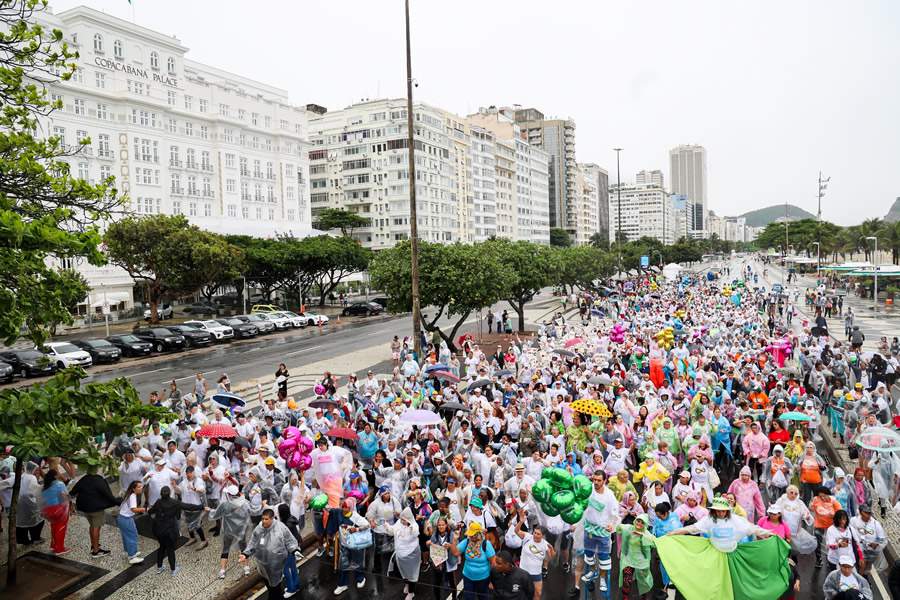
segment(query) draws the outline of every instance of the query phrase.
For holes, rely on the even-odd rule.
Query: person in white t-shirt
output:
[[[144,480],[147,490],[148,506],[153,506],[160,497],[160,492],[163,487],[177,487],[178,483],[178,474],[167,467],[167,462],[163,457],[156,461],[156,469],[144,476]]]
[[[123,455],[123,461],[120,465],[119,470],[119,484],[121,490],[127,490],[132,481],[141,481],[146,473],[147,469],[146,463],[140,460],[136,459],[134,451],[129,448]]]
[[[117,517],[117,522],[122,538],[124,548],[128,556],[129,564],[139,564],[144,560],[138,553],[138,534],[134,519],[135,515],[143,513],[148,509],[139,505],[139,500],[143,492],[143,483],[139,480],[131,482],[125,490],[124,498],[119,508],[119,513]]]
[[[534,600],[540,600],[542,591],[544,565],[548,560],[553,558],[554,552],[553,548],[544,537],[543,527],[537,526],[532,533],[525,532],[523,528],[526,521],[524,510],[519,508],[519,522],[515,532],[522,540],[520,559],[520,568],[527,572],[534,583]]]
[[[185,469],[185,476],[179,487],[182,503],[206,506],[206,486],[203,478],[197,475],[195,467],[191,465]],[[195,543],[195,534],[201,543],[197,550],[205,548],[208,544],[202,526],[204,511],[185,511],[183,513],[188,532],[191,539],[186,545],[191,545]]]

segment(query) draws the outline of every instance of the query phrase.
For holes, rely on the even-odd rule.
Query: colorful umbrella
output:
[[[446,402],[439,406],[437,410],[444,411],[459,411],[470,412],[469,408],[461,403],[457,402],[449,401],[451,402]]]
[[[454,383],[459,383],[460,379],[459,377],[448,371],[436,371],[429,374],[434,378],[440,380],[448,381]]]
[[[358,434],[352,429],[348,427],[336,427],[329,430],[326,434],[327,437],[341,438],[347,440],[358,440]]]
[[[338,406],[338,404],[336,401],[326,398],[317,398],[309,403],[309,406],[315,408],[320,408],[324,410],[329,410]]]
[[[422,426],[437,425],[443,422],[441,418],[438,414],[428,410],[418,409],[407,409],[400,417],[399,421],[402,423],[414,426]]]
[[[436,364],[426,367],[424,370],[425,373],[430,373],[440,371],[450,371],[450,366],[443,364]]]
[[[196,432],[195,437],[199,438],[204,437],[208,438],[231,439],[235,438],[238,434],[236,430],[230,425],[221,423],[211,423],[203,426]]]
[[[886,427],[878,426],[874,426],[866,429],[859,434],[856,443],[862,448],[878,452],[889,452],[900,451],[900,434]]]
[[[779,416],[779,420],[792,421],[811,421],[811,417],[804,413],[795,411],[783,413]]]
[[[578,337],[569,340],[564,343],[564,347],[566,348],[570,348],[570,347],[579,345],[579,344],[583,343],[583,339]]]
[[[573,410],[580,413],[607,418],[612,417],[612,414],[608,408],[603,404],[596,400],[588,398],[583,398],[575,401],[571,404],[572,411]]]
[[[229,408],[234,405],[243,406],[247,403],[244,399],[236,394],[229,392],[218,392],[212,396],[212,401],[226,408]]]

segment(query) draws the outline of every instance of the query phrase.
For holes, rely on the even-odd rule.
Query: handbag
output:
[[[712,489],[714,490],[720,486],[721,482],[720,477],[714,468],[709,469],[708,476],[709,482]]]
[[[340,536],[340,540],[341,546],[345,547],[351,550],[358,550],[367,548],[372,546],[373,542],[371,530],[367,528],[367,529],[357,531],[352,533],[342,530]]]

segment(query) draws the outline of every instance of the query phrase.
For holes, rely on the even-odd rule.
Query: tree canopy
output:
[[[351,236],[354,229],[368,226],[371,220],[351,211],[333,208],[329,208],[321,211],[312,225],[317,229],[324,231],[339,229],[343,236]]]
[[[557,228],[551,228],[549,232],[550,234],[550,245],[557,247],[567,247],[572,245],[572,241],[570,235],[565,229]]]

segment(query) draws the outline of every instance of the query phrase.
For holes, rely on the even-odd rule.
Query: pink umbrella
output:
[[[420,409],[407,409],[400,417],[400,422],[405,424],[417,426],[423,426],[436,425],[443,422],[440,416],[436,413],[428,410]]]
[[[565,342],[564,347],[567,348],[578,345],[584,342],[582,338],[575,337]]]

